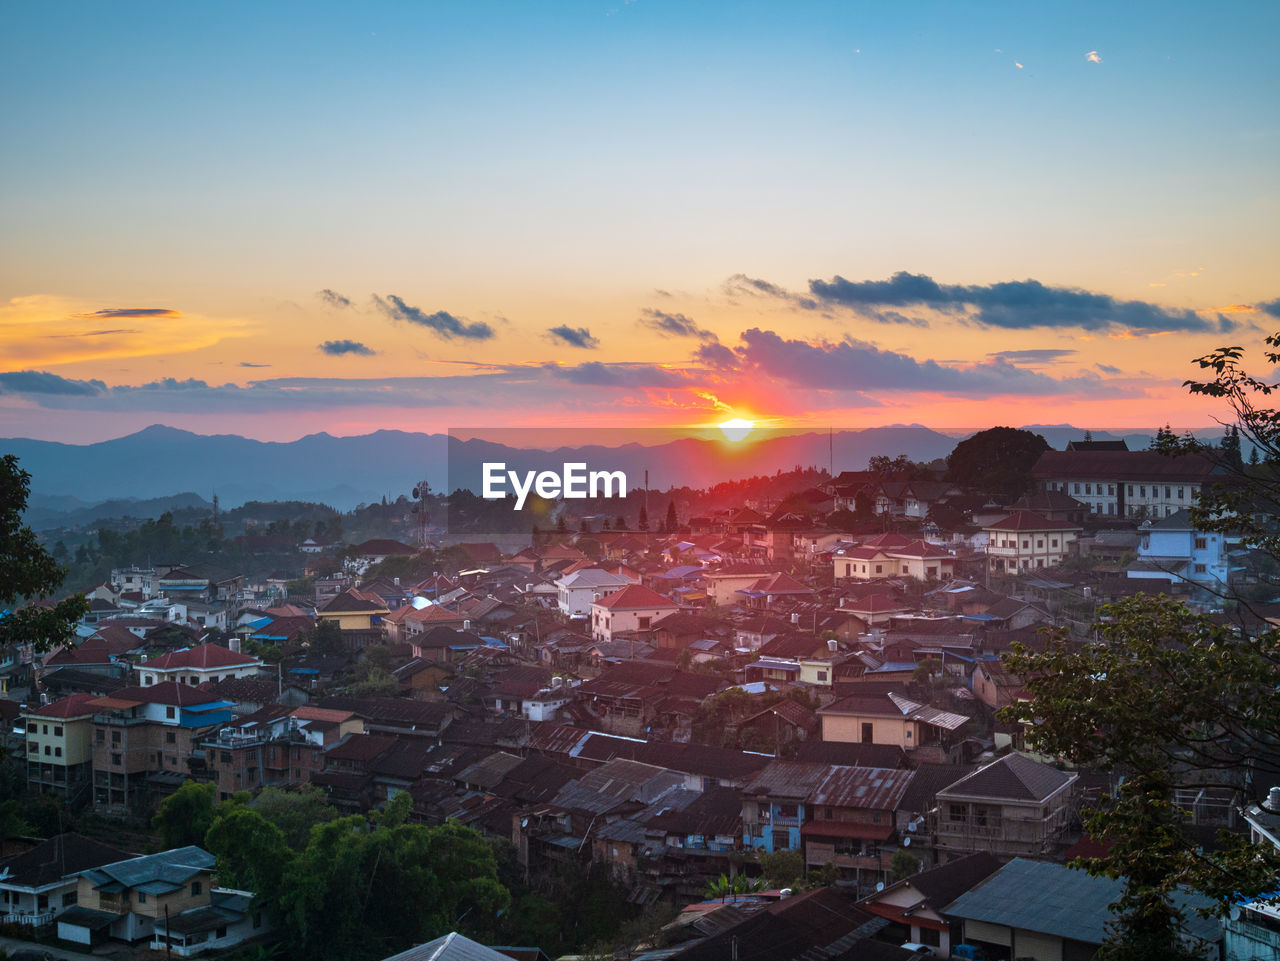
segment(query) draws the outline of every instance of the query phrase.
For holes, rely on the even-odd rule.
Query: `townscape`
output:
[[[3,668],[5,843],[0,884],[5,930],[126,958],[219,951],[231,957],[752,959],[1087,958],[1107,939],[1122,881],[1066,866],[1110,847],[1088,831],[1088,812],[1116,797],[1126,772],[1040,750],[1033,719],[1008,712],[1033,697],[1008,656],[1096,641],[1100,610],[1162,594],[1232,630],[1280,625],[1275,561],[1226,532],[1196,525],[1196,504],[1246,469],[1231,429],[1219,444],[1180,454],[1082,437],[1055,451],[1029,433],[996,427],[961,443],[945,465],[877,457],[864,470],[796,472],[792,491],[765,485],[697,514],[656,492],[638,517],[565,516],[511,552],[486,539],[439,544],[408,500],[391,505],[389,535],[356,543],[292,527],[292,568],[261,575],[223,568],[219,554],[132,561],[83,591],[84,611],[65,644],[9,646]],[[1217,831],[1273,842],[1280,817],[1267,806],[1268,774],[1242,766],[1208,781],[1185,778],[1171,788],[1188,836],[1210,846]],[[1225,916],[1189,913],[1182,935],[1193,957],[1247,959],[1280,945],[1280,911],[1259,901]],[[1189,889],[1177,897],[1188,910],[1211,903]]]

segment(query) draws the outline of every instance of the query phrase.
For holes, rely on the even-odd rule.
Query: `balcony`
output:
[[[52,910],[36,914],[19,913],[3,915],[2,919],[4,923],[36,927],[42,926],[53,922],[55,915]]]

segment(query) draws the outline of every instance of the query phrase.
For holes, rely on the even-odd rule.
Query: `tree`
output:
[[[161,844],[164,850],[193,845],[199,846],[204,844],[206,835],[215,818],[215,784],[186,781],[171,795],[163,799],[151,824],[159,833]]]
[[[310,646],[313,653],[328,655],[342,654],[345,650],[345,643],[342,637],[341,629],[336,621],[329,619],[319,619],[312,632]]]
[[[305,784],[295,790],[286,790],[276,787],[266,787],[251,803],[250,808],[279,830],[287,845],[296,852],[305,849],[313,826],[336,819],[339,813],[328,801],[323,791],[311,784]]]
[[[18,466],[18,457],[8,454],[0,458],[0,645],[32,645],[36,650],[44,651],[73,639],[75,623],[88,611],[89,605],[83,595],[75,595],[51,604],[18,605],[31,600],[46,601],[58,591],[67,572],[43,547],[34,531],[21,521],[30,491],[30,474]]]
[[[679,527],[678,518],[674,501],[669,499],[666,512],[665,525],[667,533],[675,533]]]
[[[1086,830],[1110,847],[1106,856],[1079,860],[1074,865],[1124,882],[1105,956],[1130,960],[1185,957],[1180,934],[1187,911],[1179,889],[1190,888],[1210,897],[1221,912],[1234,901],[1274,891],[1280,858],[1274,846],[1223,833],[1215,849],[1205,849],[1184,830],[1190,815],[1173,804],[1178,785],[1242,787],[1258,796],[1280,779],[1280,706],[1275,680],[1280,664],[1280,631],[1266,624],[1220,623],[1168,598],[1139,595],[1102,610],[1096,642],[1077,648],[1058,635],[1039,656],[1017,646],[1005,663],[1024,679],[1032,700],[1006,707],[1003,718],[1029,725],[1031,739],[1038,748],[1077,763],[1109,768],[1126,776],[1116,795],[1085,815]],[[1165,454],[1211,456],[1222,480],[1199,494],[1190,516],[1198,529],[1239,535],[1244,546],[1280,560],[1280,534],[1275,523],[1280,485],[1273,461],[1280,453],[1280,412],[1262,405],[1278,385],[1254,378],[1242,368],[1240,347],[1223,347],[1195,361],[1212,379],[1185,382],[1191,393],[1226,400],[1236,421],[1219,450],[1166,428],[1158,432],[1154,446]],[[1264,463],[1250,469],[1235,454],[1241,435],[1264,453]],[[1267,336],[1264,355],[1271,366],[1280,363],[1280,336]]]
[[[1039,458],[1050,446],[1041,435],[1029,431],[1007,427],[995,427],[978,433],[958,443],[947,459],[947,480],[991,494],[1006,504],[1011,503],[1027,491],[1031,483],[1031,469]]]
[[[892,881],[898,881],[911,876],[919,871],[921,867],[921,860],[905,848],[901,848],[892,855],[890,866],[890,876]]]
[[[647,510],[642,504],[639,511],[638,528],[641,531],[648,531],[649,525]]]
[[[792,850],[781,850],[768,853],[760,853],[757,859],[760,865],[762,873],[774,887],[783,887],[792,886],[803,877],[805,869],[804,855],[800,852]]]

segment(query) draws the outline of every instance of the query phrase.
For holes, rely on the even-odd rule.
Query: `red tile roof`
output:
[[[661,608],[678,609],[678,605],[666,597],[642,585],[632,584],[592,604],[608,610],[620,610]]]
[[[30,713],[36,716],[64,718],[78,717],[94,713],[95,709],[90,703],[95,700],[95,695],[87,693],[77,693],[44,706]]]
[[[151,659],[145,663],[145,668],[165,670],[180,669],[214,669],[228,667],[252,666],[261,663],[257,658],[241,653],[234,652],[229,649],[213,643],[206,643],[190,649],[174,652]]]
[[[1082,527],[1063,521],[1051,520],[1031,511],[1018,510],[1001,520],[986,526],[985,530],[1034,532],[1043,531],[1080,531]]]
[[[191,706],[212,703],[224,700],[216,696],[187,685],[169,681],[150,686],[137,686],[122,688],[103,698],[94,698],[93,705],[104,707],[118,707],[120,702],[150,703],[181,706]]]

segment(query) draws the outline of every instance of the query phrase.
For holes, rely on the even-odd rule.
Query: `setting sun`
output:
[[[718,425],[727,440],[735,442],[743,440],[750,434],[755,425],[755,421],[739,418],[735,418],[723,422]]]

